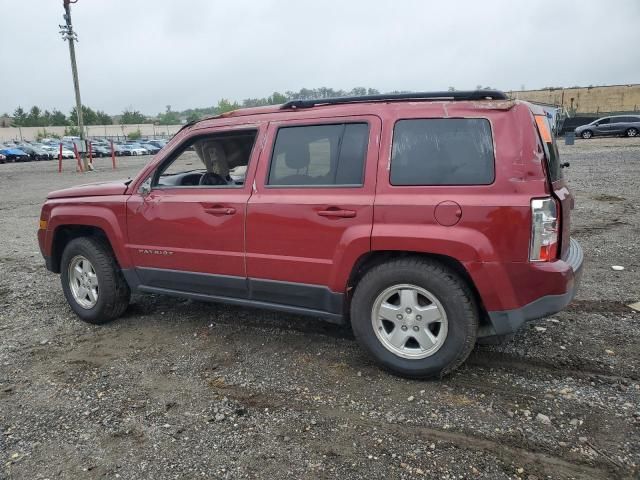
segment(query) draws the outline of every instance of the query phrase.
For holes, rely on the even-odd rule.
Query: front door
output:
[[[252,159],[258,129],[232,131],[216,130],[190,136],[160,164],[145,187],[151,189],[133,194],[127,203],[128,251],[134,263],[141,284],[145,287],[220,296],[245,297],[247,292],[244,250],[244,232],[246,205],[251,193],[251,176],[256,162]]]
[[[595,132],[599,135],[609,135],[611,131],[612,126],[611,125],[611,119],[609,118],[604,118],[600,120],[599,120],[595,128]]]
[[[340,311],[339,299],[349,270],[359,255],[370,250],[376,172],[381,122],[376,116],[357,116],[338,119],[301,120],[271,123],[256,175],[256,190],[249,200],[247,218],[247,270],[253,299],[275,303],[282,303],[322,311]]]

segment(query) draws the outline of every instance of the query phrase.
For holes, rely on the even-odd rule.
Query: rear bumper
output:
[[[487,337],[513,334],[526,322],[547,316],[558,312],[565,308],[574,298],[580,283],[582,273],[584,257],[580,244],[572,238],[567,256],[562,261],[568,265],[573,273],[573,281],[569,285],[567,290],[564,294],[542,296],[522,307],[509,310],[488,312],[489,324],[482,326],[479,332],[479,337]]]

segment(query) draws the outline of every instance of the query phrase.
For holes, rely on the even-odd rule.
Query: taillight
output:
[[[531,200],[532,223],[529,261],[545,262],[552,261],[557,257],[558,247],[559,228],[558,221],[558,207],[554,198],[547,198],[543,199],[535,199]]]

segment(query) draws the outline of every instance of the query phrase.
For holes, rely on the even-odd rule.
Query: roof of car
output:
[[[251,107],[234,110],[217,115],[207,117],[185,124],[182,129],[190,127],[198,123],[210,120],[287,112],[334,106],[390,103],[411,102],[465,101],[469,102],[482,101],[504,101],[509,100],[505,93],[497,90],[475,90],[469,91],[425,92],[418,92],[394,94],[387,94],[347,97],[317,99],[293,100],[283,104],[257,107]]]

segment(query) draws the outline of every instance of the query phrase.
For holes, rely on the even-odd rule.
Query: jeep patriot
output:
[[[294,101],[282,105],[238,110],[185,125],[133,180],[92,184],[51,192],[42,208],[38,238],[47,269],[60,274],[63,292],[71,308],[83,321],[98,324],[118,318],[127,308],[132,290],[304,314],[350,324],[360,345],[383,367],[402,376],[420,378],[441,377],[463,363],[479,339],[492,341],[513,334],[524,322],[560,311],[575,297],[584,259],[580,245],[570,237],[570,213],[574,200],[564,180],[557,148],[543,109],[533,104],[510,100],[500,91],[421,93]]]

